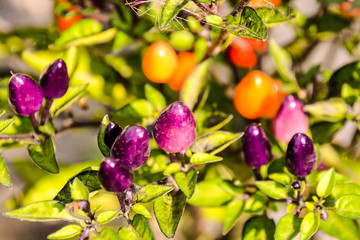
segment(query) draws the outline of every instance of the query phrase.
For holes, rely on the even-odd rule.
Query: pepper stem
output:
[[[38,133],[38,128],[39,124],[35,116],[35,114],[31,114],[33,115],[30,115],[31,122],[35,132]]]
[[[46,99],[46,103],[41,117],[41,125],[43,125],[46,121],[49,114],[51,105],[52,105],[53,101],[52,99]]]
[[[171,163],[173,163],[177,162],[176,153],[170,153],[170,157]]]
[[[256,181],[257,180],[262,180],[261,173],[260,172],[260,168],[254,168],[254,173]]]

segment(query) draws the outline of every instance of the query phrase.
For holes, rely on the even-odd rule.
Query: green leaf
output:
[[[87,89],[88,84],[84,84],[86,85],[68,87],[69,88],[64,96],[55,100],[54,101],[50,109],[51,113],[51,116],[54,117],[58,115],[68,107],[77,101],[82,97],[85,92],[86,87]]]
[[[226,234],[232,229],[236,222],[239,218],[243,211],[244,206],[244,202],[239,200],[234,200],[228,204],[226,208],[225,218],[224,225],[224,229],[223,233],[224,235]]]
[[[97,137],[97,143],[100,150],[104,157],[106,157],[110,156],[110,149],[105,145],[104,138],[105,130],[107,126],[110,122],[108,115],[105,115],[102,120]]]
[[[132,207],[132,210],[137,213],[142,215],[147,218],[151,218],[152,217],[150,212],[149,212],[145,206],[139,203],[138,203],[136,204]]]
[[[115,38],[117,31],[117,29],[115,28],[112,28],[108,29],[99,33],[93,34],[93,35],[80,38],[72,40],[72,41],[67,43],[66,46],[68,48],[73,47],[84,46],[88,46],[106,43],[111,41]]]
[[[72,197],[71,196],[71,184],[75,178],[77,178],[85,185],[89,192],[90,193],[97,190],[101,189],[101,186],[98,177],[98,172],[97,170],[89,169],[85,169],[78,174],[71,178],[60,191],[53,200],[58,200],[65,203],[69,203],[73,201]]]
[[[113,220],[119,215],[119,211],[107,211],[100,213],[97,217],[97,221],[101,224],[105,224]]]
[[[113,113],[114,115],[115,116],[131,118],[135,118],[139,119],[153,117],[157,114],[152,104],[148,101],[144,99],[137,99],[117,110]]]
[[[330,235],[339,239],[350,240],[358,240],[359,238],[359,231],[357,223],[354,220],[338,216],[335,212],[328,210],[327,211],[329,218],[325,221],[321,221],[320,226],[320,230],[321,230]]]
[[[10,125],[14,123],[15,120],[12,118],[8,119],[2,120],[0,122],[0,133],[7,129]]]
[[[5,161],[2,155],[0,155],[0,183],[9,188],[11,187],[11,183],[9,173],[7,168],[6,165]]]
[[[291,240],[295,238],[300,231],[300,227],[302,219],[301,219],[295,215],[289,214],[285,214],[280,220],[276,228],[275,236],[275,240]]]
[[[209,70],[210,60],[206,60],[204,61],[198,65],[196,67],[187,78],[180,92],[180,93],[179,97],[182,102],[193,111],[201,96],[201,93],[203,93],[207,84],[207,79]]]
[[[285,186],[279,183],[272,181],[256,181],[256,183],[255,183],[258,188],[270,197],[278,200],[279,199],[285,199],[288,197],[287,190]]]
[[[46,137],[44,141],[39,145],[28,145],[28,151],[30,156],[35,163],[41,168],[51,173],[58,173],[59,169],[55,158],[55,151],[53,143],[50,137]]]
[[[309,239],[315,234],[318,229],[320,225],[320,214],[318,214],[315,216],[314,212],[310,212],[308,213],[307,213],[303,220],[302,220],[300,228],[301,235],[300,236],[300,240],[305,240]]]
[[[196,169],[192,168],[185,173],[181,172],[176,173],[174,176],[175,180],[181,191],[185,194],[187,198],[191,198],[195,190],[197,180],[197,176],[198,174]]]
[[[110,228],[103,228],[105,229],[101,230],[100,234],[101,238],[99,239],[95,239],[98,240],[120,240],[119,235],[115,231]]]
[[[169,24],[172,20],[189,1],[190,0],[167,0],[162,11],[161,15],[160,28],[163,29]]]
[[[162,196],[167,193],[168,193],[174,189],[172,186],[160,185],[149,184],[144,186],[135,194],[133,201],[135,202],[139,202],[144,203],[150,202]]]
[[[266,195],[259,191],[258,190],[255,194],[245,201],[244,211],[248,213],[252,213],[252,214],[261,212],[261,211],[265,210],[265,204],[267,200],[267,199]]]
[[[165,176],[170,175],[175,173],[180,172],[181,168],[181,165],[180,167],[179,163],[173,163],[169,164],[166,168],[163,173]]]
[[[269,40],[269,50],[275,62],[276,68],[282,79],[288,82],[296,83],[296,80],[295,75],[290,69],[292,62],[290,54],[273,40]]]
[[[70,78],[70,80],[77,66],[78,62],[79,49],[76,47],[69,47],[66,52],[64,58],[65,63],[66,61],[67,70]]]
[[[331,86],[330,91],[330,95],[333,96],[340,96],[343,84],[347,84],[354,89],[359,89],[360,85],[360,80],[358,76],[359,67],[359,63],[360,62],[356,61],[345,65],[341,67],[336,71],[334,72],[329,81],[329,86]]]
[[[335,172],[334,168],[330,168],[320,180],[317,186],[316,192],[319,197],[324,198],[325,198],[331,194],[334,188],[335,184]]]
[[[69,28],[63,32],[59,38],[55,41],[55,45],[57,46],[61,46],[66,44],[73,40],[92,35],[96,33],[101,32],[103,29],[102,24],[98,21],[92,18],[85,18],[75,23]]]
[[[14,218],[18,218],[23,220],[34,221],[42,221],[65,220],[69,221],[76,220],[68,213],[63,204],[57,201],[51,200],[47,200],[49,201],[45,201],[33,203],[21,208],[11,211],[5,213],[6,216]]]
[[[227,19],[227,23],[225,23],[225,27],[232,33],[237,36],[242,37],[249,38],[253,38],[261,40],[265,40],[267,37],[267,29],[261,18],[260,18],[255,10],[249,7],[245,7],[242,12],[240,16],[240,19],[234,20],[236,19]]]
[[[185,208],[186,196],[180,191],[173,195],[167,194],[159,198],[154,201],[154,213],[160,228],[164,235],[169,238],[173,238],[175,234],[178,224]]]
[[[318,121],[338,122],[344,120],[348,110],[348,106],[344,100],[339,98],[340,99],[330,99],[313,103],[314,104],[305,105],[303,109],[304,111],[309,113]]]
[[[349,218],[353,218],[355,219],[360,218],[360,195],[354,195],[350,194],[352,195],[345,195],[341,197],[335,202],[335,206],[333,210],[340,216]]]
[[[288,9],[286,9],[287,13],[283,11],[278,8],[274,8],[260,7],[261,8],[256,8],[255,10],[258,15],[262,20],[267,27],[272,27],[284,22],[291,20],[295,18],[295,15]]]
[[[81,233],[82,229],[82,227],[78,225],[67,225],[59,230],[47,236],[48,239],[65,239],[73,237]]]
[[[259,216],[253,217],[248,220],[247,221],[244,226],[243,233],[243,240],[269,240],[274,239],[275,228],[275,224],[273,220],[272,219],[268,219],[264,214],[263,216]]]
[[[291,180],[292,180],[290,176],[288,174],[284,173],[273,173],[269,175],[268,178],[274,181],[283,185],[289,185],[291,184]]]
[[[166,107],[166,100],[162,93],[149,84],[146,84],[145,87],[145,96],[148,101],[153,105],[158,112],[159,112]]]
[[[220,152],[236,141],[240,138],[242,137],[243,133],[234,133],[222,131],[218,131],[206,134],[205,134],[197,138],[191,147],[191,151],[196,153],[200,152],[205,153],[209,153],[213,155],[214,155]]]
[[[48,121],[44,124],[46,125],[41,125],[38,127],[39,131],[46,134],[50,136],[54,136],[55,134],[55,129],[53,124],[52,121]]]
[[[215,15],[210,15],[206,16],[205,20],[208,24],[212,25],[219,26],[221,25],[223,21],[222,17]]]
[[[71,185],[71,195],[73,200],[89,200],[89,192],[85,185],[84,185],[76,176]]]
[[[153,240],[154,238],[150,228],[149,227],[146,220],[143,216],[139,215],[135,215],[132,221],[132,225],[125,227],[120,228],[119,232],[119,236],[121,240]]]
[[[191,199],[188,199],[188,203],[189,203],[195,206],[204,207],[216,207],[221,206],[233,200],[236,195],[243,192],[243,188],[234,186],[228,184],[228,182],[222,179],[211,179],[213,180],[208,180],[200,182],[196,185],[195,191]]]
[[[222,157],[213,155],[207,153],[203,153],[199,152],[200,153],[196,153],[191,156],[190,161],[191,164],[203,164],[215,162],[222,161],[223,159]]]

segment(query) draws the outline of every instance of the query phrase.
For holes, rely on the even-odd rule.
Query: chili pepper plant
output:
[[[340,239],[359,239],[360,197],[360,99],[359,56],[360,42],[358,10],[360,1],[313,0],[315,11],[305,15],[292,0],[275,1],[257,0],[180,0],[140,1],[136,0],[78,1],[59,0],[54,2],[54,25],[46,29],[27,28],[0,35],[1,62],[7,63],[0,70],[0,152],[0,181],[8,198],[1,209],[4,218],[44,222],[60,221],[57,231],[48,234],[47,239],[200,239],[302,239],[326,239],[330,236]],[[63,149],[56,146],[58,137],[80,129],[93,133],[84,137],[98,143],[90,148],[83,148],[84,141],[74,141],[72,148],[82,151],[85,160],[64,161]],[[310,61],[316,49],[324,43],[333,46],[317,64]],[[274,33],[283,26],[291,30],[293,37],[284,43]],[[11,159],[10,148],[26,148],[28,154],[21,159]],[[332,67],[332,63],[338,60],[337,48],[346,53],[350,60]],[[23,180],[21,194],[13,192],[14,178]],[[16,59],[22,64],[12,65],[10,59]]]

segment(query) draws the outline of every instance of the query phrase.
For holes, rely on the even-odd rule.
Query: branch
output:
[[[241,0],[237,5],[234,10],[229,14],[233,16],[236,18],[243,10],[249,3],[252,0]]]
[[[0,140],[16,141],[27,140],[35,139],[35,137],[34,133],[30,133],[26,134],[18,134],[4,135],[0,135]]]
[[[192,0],[200,9],[206,13],[213,15],[216,15],[216,13],[206,7],[201,3],[197,0]]]

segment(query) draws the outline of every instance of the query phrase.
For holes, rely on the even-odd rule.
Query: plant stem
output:
[[[235,8],[230,14],[231,15],[235,17],[236,18],[243,10],[248,4],[251,0],[243,0],[239,2]]]
[[[123,213],[125,217],[126,210],[125,195],[125,193],[124,192],[121,192],[117,193],[117,195],[119,202],[122,213],[123,211]]]
[[[177,162],[176,153],[170,153],[170,157],[171,163],[173,163]]]
[[[211,15],[215,15],[217,14],[203,5],[203,4],[196,0],[193,0],[194,3],[203,11]]]
[[[21,134],[5,135],[0,135],[0,140],[19,141],[22,140],[34,139],[35,137],[36,136],[32,133],[27,133],[29,134]]]
[[[31,114],[33,115],[30,115],[31,122],[35,132],[38,133],[38,125],[39,125],[37,120],[35,116],[35,114]]]
[[[46,99],[46,103],[41,117],[41,122],[40,122],[42,126],[45,123],[50,111],[50,108],[53,102],[53,100],[51,99]]]
[[[262,180],[262,178],[260,172],[260,168],[254,168],[254,173],[256,181],[257,180]]]

